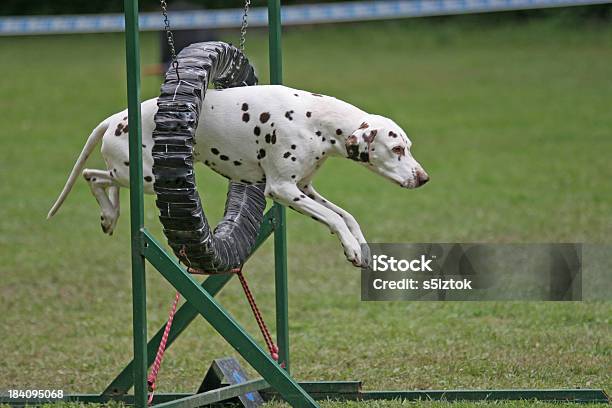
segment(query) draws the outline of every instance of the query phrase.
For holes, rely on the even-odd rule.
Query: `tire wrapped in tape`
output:
[[[178,54],[178,75],[173,67],[168,68],[158,101],[158,110],[154,118],[156,126],[153,135],[153,172],[155,177],[154,190],[157,197],[156,204],[160,212],[160,220],[169,244],[180,261],[189,267],[205,273],[221,273],[240,267],[252,251],[261,224],[266,203],[262,184],[247,185],[230,181],[223,219],[212,232],[205,215],[196,186],[194,167],[194,150],[196,131],[206,90],[211,82],[218,88],[257,85],[257,78],[253,68],[240,50],[224,42],[204,42],[190,45]]]

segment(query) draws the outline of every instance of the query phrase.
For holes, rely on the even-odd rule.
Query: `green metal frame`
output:
[[[145,407],[147,403],[147,371],[154,357],[153,352],[161,337],[160,331],[149,344],[147,338],[145,260],[149,261],[188,301],[176,314],[177,323],[170,334],[169,343],[173,341],[199,312],[213,327],[263,378],[265,384],[274,388],[283,398],[294,406],[307,407],[318,407],[317,403],[289,376],[288,369],[289,363],[287,305],[287,274],[285,208],[276,203],[267,214],[258,242],[258,246],[274,231],[275,268],[278,339],[281,361],[285,362],[287,370],[281,368],[227,312],[213,297],[232,276],[211,277],[201,285],[171,256],[161,246],[144,227],[141,140],[138,0],[124,0],[126,28],[126,47],[128,98],[128,114],[131,127],[129,144],[130,158],[130,186],[134,349],[134,359],[105,390],[108,394],[121,395],[129,389],[129,375],[131,371],[134,388],[134,404],[138,407]],[[278,84],[282,83],[280,0],[269,0],[270,62],[272,83]],[[199,394],[162,404],[166,406],[196,406],[210,400]]]
[[[164,324],[148,342],[147,339],[146,290],[145,262],[149,262],[173,286],[188,300],[177,312],[167,342],[168,348],[199,313],[263,378],[200,393],[172,393],[155,395],[153,402],[158,407],[195,407],[219,402],[253,391],[258,391],[265,399],[281,397],[293,406],[303,408],[319,406],[314,400],[327,399],[352,400],[389,399],[420,400],[503,400],[534,399],[546,401],[597,402],[606,403],[610,400],[603,390],[472,390],[362,391],[360,382],[354,381],[297,383],[289,374],[290,362],[289,347],[286,221],[285,208],[277,203],[265,214],[254,251],[258,249],[269,236],[274,234],[277,337],[280,359],[286,365],[282,369],[228,313],[214,298],[232,278],[234,274],[212,275],[200,284],[158,243],[144,227],[144,218],[141,137],[139,35],[138,20],[138,0],[124,0],[126,31],[126,50],[128,97],[130,173],[130,192],[134,357],[101,394],[72,394],[63,396],[64,402],[102,403],[115,400],[141,408],[147,407],[147,372],[154,359],[164,331]],[[270,73],[271,84],[282,84],[281,25],[281,0],[268,0]],[[39,399],[11,399],[5,394],[0,394],[0,404],[19,406],[58,401]],[[133,385],[134,395],[126,394]]]

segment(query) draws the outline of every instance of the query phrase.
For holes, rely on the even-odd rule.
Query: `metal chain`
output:
[[[178,68],[179,64],[177,58],[177,54],[175,49],[174,36],[172,30],[171,32],[170,24],[167,11],[167,4],[166,0],[160,0],[161,7],[164,20],[164,29],[166,34],[167,40],[168,45],[170,49],[172,61],[172,65],[175,70],[177,78],[180,81],[179,73]]]
[[[244,52],[245,49],[246,35],[248,24],[248,13],[250,8],[251,2],[251,0],[245,0],[244,11],[242,19],[241,29],[240,31],[241,35],[240,36],[240,40],[239,44],[240,50]]]

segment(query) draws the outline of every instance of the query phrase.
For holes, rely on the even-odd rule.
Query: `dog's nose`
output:
[[[419,187],[422,186],[428,182],[429,180],[430,179],[428,174],[422,171],[418,171],[420,172],[417,172],[417,183]]]

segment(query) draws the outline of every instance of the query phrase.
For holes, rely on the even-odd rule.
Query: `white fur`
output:
[[[411,142],[399,126],[389,119],[367,113],[338,99],[280,86],[253,86],[208,91],[202,108],[202,115],[196,135],[195,158],[220,174],[236,182],[266,183],[265,195],[325,224],[339,237],[348,260],[359,267],[363,261],[360,245],[366,241],[357,222],[349,213],[325,199],[313,189],[311,181],[317,169],[330,156],[358,158],[355,154],[367,153],[370,160],[359,163],[404,187],[415,188],[429,180],[427,174],[410,153]],[[119,188],[129,186],[127,110],[111,116],[98,125],[88,139],[59,197],[49,212],[48,218],[55,214],[69,193],[79,173],[83,174],[101,208],[101,224],[104,232],[112,234],[119,216]],[[154,118],[157,109],[156,98],[142,102],[143,175],[146,194],[153,194],[152,157]],[[101,138],[102,153],[107,166],[106,170],[84,169],[85,162]],[[261,149],[265,150],[265,156],[261,158]],[[266,112],[270,118],[264,122]]]

